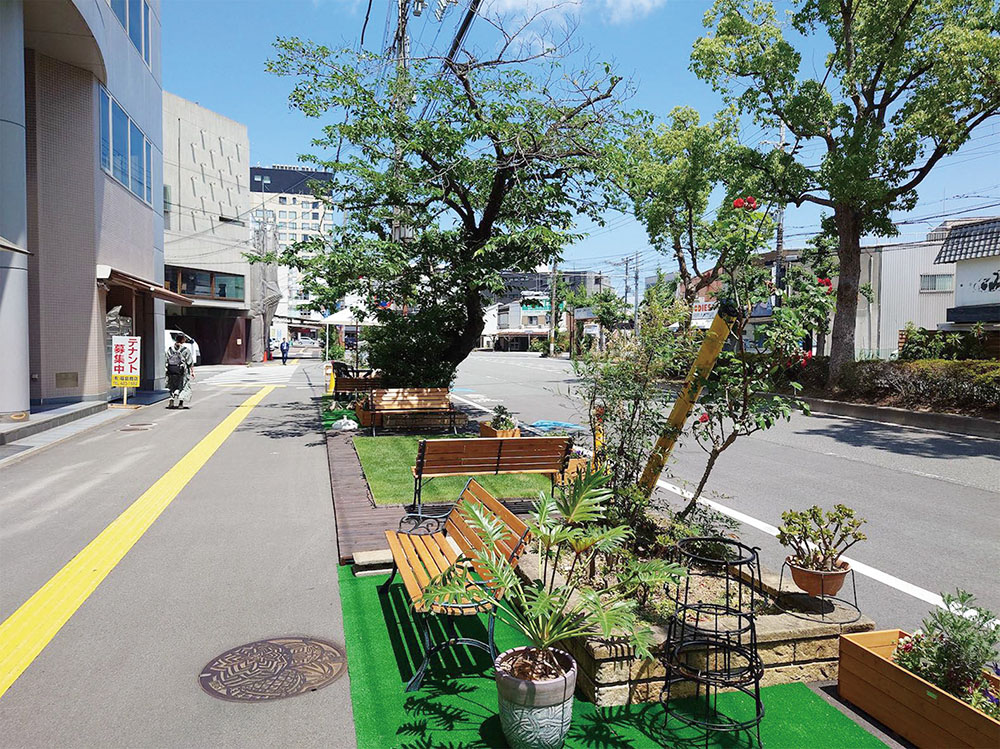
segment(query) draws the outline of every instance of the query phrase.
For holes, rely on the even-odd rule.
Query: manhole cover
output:
[[[154,423],[136,423],[134,424],[130,424],[122,428],[118,431],[147,431],[152,429],[155,425]]]
[[[199,677],[202,688],[212,696],[229,701],[252,702],[292,697],[328,686],[346,671],[346,660],[343,647],[323,640],[303,637],[283,637],[258,641],[234,648],[219,656],[206,665]]]

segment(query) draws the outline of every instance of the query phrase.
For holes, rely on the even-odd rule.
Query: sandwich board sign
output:
[[[141,338],[137,336],[112,336],[112,351],[111,386],[124,388],[123,403],[127,403],[127,388],[132,387],[138,388],[140,381],[140,362]]]

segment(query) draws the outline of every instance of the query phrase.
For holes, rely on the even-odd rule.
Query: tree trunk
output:
[[[482,293],[479,287],[466,288],[465,297],[466,317],[465,326],[453,339],[447,348],[442,353],[442,358],[456,367],[462,363],[478,345],[483,331],[485,327],[484,312],[482,304]]]
[[[855,334],[861,266],[860,248],[861,216],[855,208],[839,205],[833,212],[839,239],[838,254],[840,263],[835,314],[832,332],[828,388],[835,385],[845,365],[855,360]]]

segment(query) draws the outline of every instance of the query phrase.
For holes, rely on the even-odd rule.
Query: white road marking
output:
[[[845,556],[841,558],[850,563],[856,572],[913,597],[939,607],[944,607],[941,596],[851,558]],[[725,515],[774,537],[778,536],[778,528],[770,524],[706,498],[699,498],[700,502]],[[656,485],[689,500],[693,497],[693,493],[660,479]],[[450,397],[485,411],[488,410],[476,403],[453,393]],[[538,433],[538,430],[522,424],[522,429]],[[583,454],[592,454],[590,450],[580,448]]]
[[[272,384],[287,383],[298,369],[298,365],[288,365],[290,366],[245,367],[239,367],[216,374],[200,382],[201,385],[215,386],[222,385],[251,385],[255,386]],[[196,379],[195,386],[200,383]]]

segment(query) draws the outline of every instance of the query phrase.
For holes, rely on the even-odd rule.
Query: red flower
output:
[[[744,207],[744,201],[742,198],[738,198],[733,201],[733,207],[738,209]]]
[[[756,199],[752,196],[747,196],[745,203],[748,210],[754,210],[757,208],[757,204]]]
[[[702,413],[699,418],[698,421],[701,423],[705,423],[709,421],[709,415],[706,413]]]

